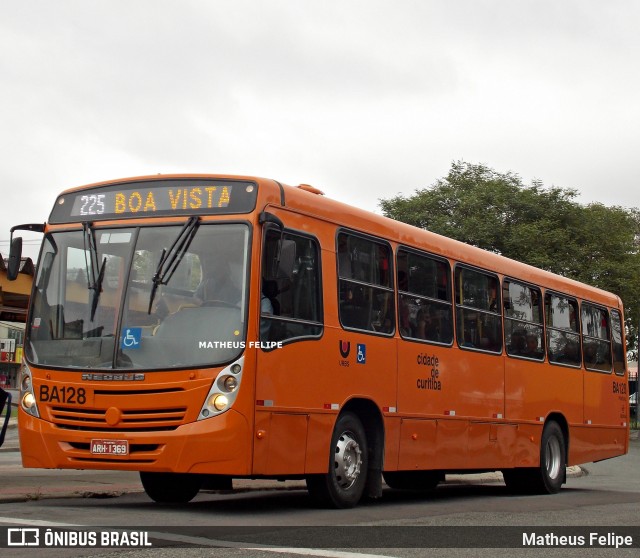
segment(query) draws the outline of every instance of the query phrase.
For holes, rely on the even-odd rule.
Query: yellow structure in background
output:
[[[25,323],[32,285],[35,272],[35,267],[31,258],[23,258],[21,262],[19,273],[15,281],[8,281],[7,276],[7,264],[4,257],[0,256],[0,321],[19,322]]]
[[[15,281],[7,281],[7,262],[0,254],[0,339],[14,340],[13,348],[10,354],[4,354],[5,358],[0,361],[0,386],[16,388],[18,373],[22,360],[24,331],[32,285],[35,273],[35,266],[30,258],[22,259],[19,272]]]

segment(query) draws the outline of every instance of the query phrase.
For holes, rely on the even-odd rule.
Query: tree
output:
[[[577,190],[554,187],[546,188],[537,180],[529,186],[524,185],[518,175],[511,173],[502,174],[484,165],[460,161],[453,163],[447,176],[438,180],[432,187],[417,190],[413,196],[399,196],[379,201],[384,215],[464,242],[549,271],[587,283],[618,294],[625,306],[629,334],[628,341],[629,348],[635,348],[640,307],[640,210],[597,204],[582,205],[576,201]]]

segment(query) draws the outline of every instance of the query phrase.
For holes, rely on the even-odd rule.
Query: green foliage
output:
[[[455,161],[446,177],[440,179],[431,187],[417,190],[413,196],[407,197],[401,195],[379,201],[384,215],[503,255],[522,262],[614,292],[621,297],[625,306],[629,335],[628,342],[630,349],[636,345],[638,320],[640,313],[640,210],[597,204],[582,205],[576,201],[576,190],[554,187],[546,188],[538,180],[526,187],[518,175],[510,173],[502,174],[483,165]]]

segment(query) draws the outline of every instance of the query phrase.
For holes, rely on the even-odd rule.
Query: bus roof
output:
[[[590,299],[605,305],[622,308],[622,303],[618,296],[603,290],[529,265],[471,245],[334,200],[323,195],[321,191],[306,184],[295,187],[283,184],[274,180],[244,175],[200,174],[158,174],[105,181],[68,189],[61,193],[58,199],[71,193],[125,183],[177,180],[186,179],[251,181],[259,184],[257,211],[261,211],[265,206],[280,207],[309,215],[333,224],[365,233],[399,244],[430,252],[453,260],[564,293]]]
[[[286,205],[314,216],[403,245],[427,251],[453,260],[537,285],[549,289],[586,298],[609,306],[622,307],[621,299],[616,295],[596,287],[565,277],[444,236],[355,207],[294,187],[284,186]]]

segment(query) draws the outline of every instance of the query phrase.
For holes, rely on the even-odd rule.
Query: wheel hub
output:
[[[339,438],[335,450],[335,459],[334,463],[336,480],[342,489],[347,489],[355,483],[359,476],[361,471],[362,457],[362,450],[351,432],[345,432]]]
[[[547,443],[547,447],[545,463],[548,476],[552,479],[558,478],[561,468],[561,451],[559,441],[553,436]]]

